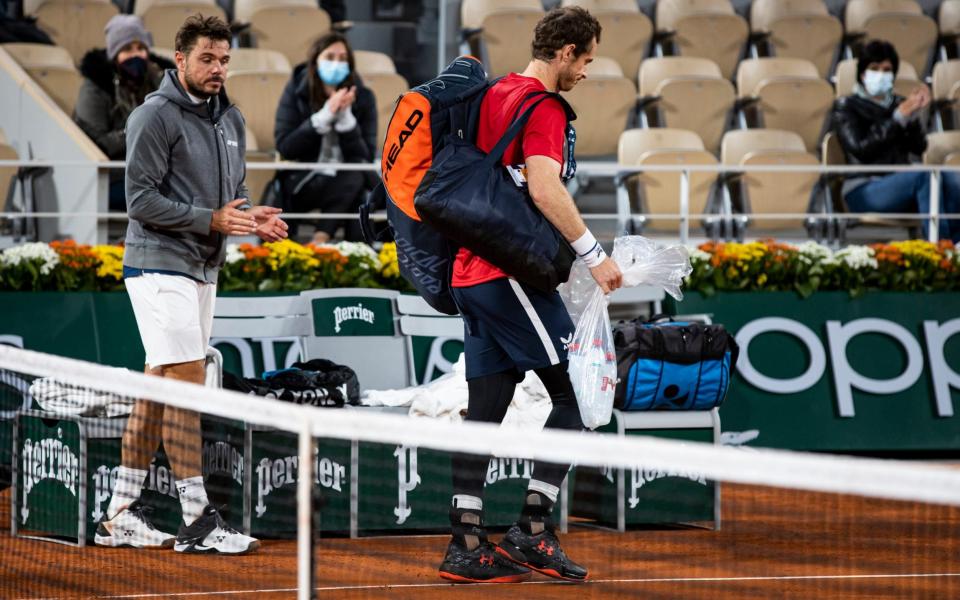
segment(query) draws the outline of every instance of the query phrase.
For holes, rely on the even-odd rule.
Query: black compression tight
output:
[[[516,372],[508,371],[469,380],[468,385],[469,398],[466,421],[498,423],[502,421],[512,400],[517,383]],[[571,381],[567,372],[567,361],[559,364],[535,370],[551,398],[553,407],[544,427],[582,431],[583,426]],[[484,481],[490,457],[466,454],[453,455],[452,464],[454,494],[482,498]],[[559,488],[570,465],[541,462],[534,466],[534,477],[538,480]]]

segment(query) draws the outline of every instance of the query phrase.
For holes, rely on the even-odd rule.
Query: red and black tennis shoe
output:
[[[558,539],[550,525],[537,534],[526,533],[518,524],[514,524],[506,534],[497,547],[497,551],[517,564],[555,578],[573,582],[582,582],[588,579],[588,570],[569,559],[561,547]]]
[[[485,540],[473,550],[469,550],[455,539],[450,542],[443,562],[439,570],[440,577],[456,583],[516,583],[528,580],[531,576],[530,570],[504,558],[493,544]]]

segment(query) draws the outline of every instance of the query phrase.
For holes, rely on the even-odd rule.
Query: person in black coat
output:
[[[356,73],[353,53],[345,37],[337,33],[330,33],[317,40],[309,52],[307,62],[297,66],[283,93],[276,114],[275,137],[276,148],[285,159],[301,162],[355,163],[372,161],[377,137],[377,120],[376,101],[372,92],[364,86]],[[366,193],[368,178],[364,172],[322,169],[313,171],[288,171],[280,173],[282,208],[287,212],[306,212],[316,209],[331,213],[356,213]],[[327,219],[317,222],[313,243],[323,243],[329,240],[342,224],[345,239],[358,241],[362,238],[357,220],[339,221]]]
[[[922,117],[924,110],[930,103],[930,91],[922,84],[906,98],[893,94],[894,79],[899,66],[899,58],[893,46],[885,41],[875,40],[867,43],[858,59],[856,83],[853,94],[837,100],[832,115],[832,126],[850,162],[856,164],[885,165],[904,165],[916,161],[927,148],[926,133]],[[854,212],[930,212],[930,175],[926,172],[903,172],[886,175],[848,178],[844,183],[843,192],[847,207]],[[955,173],[943,172],[942,176],[940,212],[960,213],[960,177]],[[960,241],[960,221],[949,221],[940,219],[938,232],[939,238]],[[925,235],[928,225],[926,220],[924,225]]]
[[[73,117],[78,125],[111,160],[124,161],[126,153],[126,121],[130,113],[144,101],[145,96],[157,89],[165,69],[176,68],[173,63],[149,52],[153,38],[145,29],[140,18],[132,15],[116,15],[105,26],[106,47],[89,50],[81,60],[80,71],[84,78],[79,91]],[[110,210],[124,212],[126,208],[124,188],[124,170],[111,168],[109,179],[110,183],[109,204]]]

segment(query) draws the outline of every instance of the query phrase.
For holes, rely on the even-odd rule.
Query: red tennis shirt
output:
[[[567,120],[565,112],[558,101],[546,100],[537,107],[519,135],[506,149],[501,162],[505,165],[524,165],[528,156],[546,156],[555,160],[562,165]],[[485,152],[490,152],[509,127],[512,118],[527,94],[533,91],[547,91],[538,79],[512,73],[502,79],[487,92],[482,102],[477,137],[477,146]],[[461,248],[456,256],[452,278],[452,287],[467,287],[506,277],[507,273],[465,248]]]

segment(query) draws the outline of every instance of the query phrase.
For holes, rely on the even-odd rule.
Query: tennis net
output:
[[[522,585],[485,588],[485,593],[546,597],[584,595],[595,597],[957,597],[960,590],[960,469],[948,463],[888,460],[722,445],[717,413],[618,413],[608,432],[544,432],[535,427],[464,424],[406,416],[404,409],[319,408],[241,394],[0,345],[0,467],[7,468],[10,486],[0,493],[0,598],[309,597],[443,596],[460,593],[436,575],[448,542],[452,452],[491,456],[485,478],[484,515],[493,542],[517,519],[536,461],[573,464],[552,512],[566,553],[591,571],[585,592],[538,574]],[[94,545],[124,474],[119,465],[135,452],[122,437],[128,426],[164,444],[136,484],[144,516],[160,531],[177,534],[185,506],[178,470],[200,469],[207,502],[218,510],[218,527],[259,539],[257,551],[236,556],[200,556],[165,548],[150,551]],[[176,411],[200,411],[199,423]],[[154,408],[139,413],[134,407],[142,400]]]

